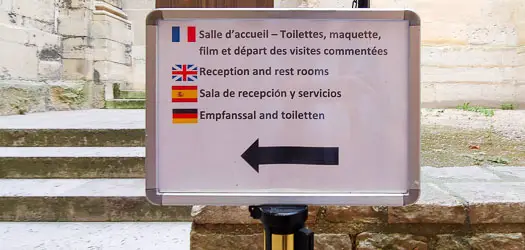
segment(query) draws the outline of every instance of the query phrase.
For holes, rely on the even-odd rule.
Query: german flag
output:
[[[173,124],[183,124],[198,123],[198,110],[196,109],[173,109],[172,118]]]
[[[172,102],[176,103],[183,102],[197,102],[198,93],[197,92],[197,86],[172,86]]]

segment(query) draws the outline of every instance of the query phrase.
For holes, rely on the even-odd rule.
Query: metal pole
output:
[[[260,219],[264,227],[264,250],[314,250],[314,233],[305,227],[305,223],[308,215],[308,207],[305,205],[298,206],[276,205],[264,205],[262,206],[250,206],[249,209],[251,217],[255,219]]]

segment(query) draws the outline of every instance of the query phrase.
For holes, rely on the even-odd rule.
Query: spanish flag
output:
[[[173,109],[172,118],[173,124],[183,124],[194,123],[198,123],[198,110],[196,109]]]
[[[176,103],[183,102],[197,102],[198,95],[197,90],[197,86],[172,86],[172,102]]]

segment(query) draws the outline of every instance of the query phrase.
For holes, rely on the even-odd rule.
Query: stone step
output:
[[[190,250],[190,240],[191,223],[187,222],[156,222],[152,223],[142,222],[105,222],[101,223],[85,222],[80,223],[62,222],[55,222],[51,223],[43,222],[0,222],[0,243],[1,249],[17,250],[40,249],[66,250],[75,249],[134,249],[151,250],[163,249]]]
[[[0,147],[0,178],[144,178],[145,147]]]
[[[112,100],[106,100],[105,104],[105,108],[108,109],[145,109],[145,99],[114,99]]]
[[[127,90],[121,90],[116,98],[117,99],[144,99],[146,98],[146,94],[145,91]]]
[[[35,113],[24,115],[0,116],[0,147],[34,147],[38,146],[59,147],[82,147],[86,146],[103,147],[123,146],[122,147],[144,146],[145,134],[145,110],[126,110],[94,109],[92,110],[68,111],[60,111],[41,113]]]
[[[68,221],[75,222],[156,222],[191,221],[190,211],[192,207],[186,206],[177,206],[163,207],[150,204],[145,197],[145,186],[144,179],[0,179],[0,221],[6,221],[29,222],[33,221],[44,222],[64,222]]]

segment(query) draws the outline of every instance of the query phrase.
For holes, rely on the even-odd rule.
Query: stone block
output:
[[[439,250],[455,250],[468,249],[472,249],[470,246],[466,237],[462,237],[450,234],[445,234],[441,235],[437,235],[436,237],[436,241],[434,245],[434,249]]]
[[[139,45],[137,46],[132,46],[132,58],[135,60],[145,61],[146,59],[146,55],[145,46],[143,45]]]
[[[349,235],[343,234],[314,234],[314,249],[317,250],[352,250],[352,241]]]
[[[93,59],[93,48],[92,39],[88,37],[71,37],[63,39],[63,59]]]
[[[432,83],[480,83],[487,84],[502,83],[513,80],[510,78],[505,78],[504,73],[504,67],[452,67],[430,66],[422,66],[421,73],[421,82]],[[510,68],[511,70],[515,70],[514,68]]]
[[[48,85],[35,82],[33,82],[4,81],[0,80],[0,115],[16,115],[37,112],[42,112],[46,110],[46,100],[48,93]]]
[[[71,9],[79,9],[84,8],[92,10],[94,10],[94,0],[62,0],[62,4],[61,6],[62,8]]]
[[[93,52],[93,59],[96,61],[109,61],[131,66],[132,60],[131,53],[132,49],[131,45],[127,45],[110,40],[106,39],[93,39],[92,44],[94,49]]]
[[[112,6],[116,7],[120,9],[122,9],[123,5],[123,0],[98,0],[98,1],[107,3],[108,4]]]
[[[251,217],[247,206],[193,206],[192,211],[193,224],[259,224],[261,220],[256,220]],[[308,218],[307,223],[311,223],[316,220],[319,207],[315,206],[308,206]]]
[[[14,25],[0,23],[0,34],[10,34],[0,37],[0,41],[15,43],[28,46],[36,46],[40,48],[47,46],[60,47],[61,41],[61,37],[58,35],[33,29],[30,29]]]
[[[371,233],[365,232],[357,235],[356,245],[356,250],[364,250],[397,249],[413,249],[424,250],[428,249],[427,238],[422,236],[418,236],[402,234],[387,234]]]
[[[130,78],[131,68],[132,67],[121,64],[112,62],[104,61],[95,61],[93,65],[94,70],[93,73],[93,79],[96,81],[116,83],[124,83],[129,82]]]
[[[38,67],[37,48],[35,47],[27,46],[15,43],[11,43],[0,41],[0,59],[0,80],[7,79],[30,80],[37,80],[38,76]]]
[[[520,233],[513,233],[511,234],[481,234],[470,237],[468,239],[471,249],[477,249],[484,250],[495,249],[516,250],[520,250],[525,249],[524,236]]]
[[[516,101],[518,104],[520,108],[525,108],[525,84],[523,85],[516,86],[517,90],[516,91]]]
[[[38,49],[38,59],[41,61],[61,61],[62,57],[62,48],[56,45],[47,45],[43,47]]]
[[[252,219],[249,213],[248,206],[193,206],[192,211],[193,223],[198,224],[255,224],[260,223],[259,220]]]
[[[453,46],[422,46],[422,65],[440,67],[448,67],[452,68],[459,67],[476,67],[483,68],[506,67],[513,67],[523,65],[523,60],[516,47],[496,47]]]
[[[431,83],[422,83],[421,86],[421,100],[422,106],[429,104],[435,103],[436,99],[436,95],[435,84]]]
[[[520,67],[507,68],[503,68],[503,77],[508,80],[506,81],[513,84],[521,84],[519,85],[525,84],[525,74],[522,72],[525,72],[525,66],[518,66]]]
[[[407,206],[393,207],[388,207],[388,223],[430,223],[439,224],[443,223],[450,224],[465,224],[467,215],[465,206],[458,199],[434,185],[426,182],[423,182],[420,199],[415,204]]]
[[[129,10],[140,9],[144,9],[153,10],[155,7],[155,0],[142,0],[138,1],[123,1],[123,8],[126,12]]]
[[[134,60],[132,72],[131,87],[131,89],[136,90],[145,90],[145,89],[146,81],[145,83],[146,75],[146,66],[145,61],[139,60]]]
[[[145,45],[145,37],[146,27],[145,23],[146,17],[151,11],[151,9],[142,9],[140,10],[126,10],[126,14],[128,15],[128,20],[133,24],[132,27],[132,31],[134,36],[133,40],[133,44],[136,45]]]
[[[303,2],[303,0],[279,0],[275,1],[275,8],[295,8],[301,6],[301,5]]]
[[[512,102],[515,100],[515,86],[510,84],[466,84],[444,83],[435,84],[436,88],[436,107],[454,107],[469,101],[473,105],[479,105],[500,107],[501,103]]]
[[[518,233],[512,233],[510,234],[480,234],[468,237],[464,237],[447,234],[445,235],[437,235],[435,244],[433,248],[440,250],[448,250],[471,249],[481,249],[479,250],[490,249],[525,249],[523,241],[523,236]]]
[[[0,23],[0,34],[10,34],[8,35],[4,35],[0,36],[0,41],[3,42],[15,43],[23,45],[29,43],[29,35],[27,29],[17,26],[8,24],[4,24]]]
[[[91,34],[93,38],[100,39],[107,39],[115,41],[123,44],[130,45],[133,43],[133,35],[131,29],[131,23],[123,19],[108,15],[107,12],[101,11],[95,13],[93,16],[92,32]]]
[[[525,183],[525,168],[513,167],[503,167],[497,166],[499,167],[487,167],[489,170],[499,175],[502,175],[512,180],[520,181],[524,181]]]
[[[94,75],[93,66],[93,61],[88,60],[84,59],[63,59],[63,74],[62,76],[64,80],[89,80],[93,79]]]
[[[378,207],[365,206],[361,207],[355,206],[327,206],[325,214],[325,220],[335,223],[380,223],[383,218],[386,218],[387,213],[386,208]]]
[[[47,23],[55,23],[55,0],[18,0],[13,2],[12,8],[13,12],[22,16],[27,17],[30,19],[36,20]]]
[[[16,20],[14,14],[9,10],[4,10],[0,9],[0,24],[7,24],[12,25],[16,24]]]
[[[461,190],[454,195],[461,197],[469,204],[469,210],[468,212],[471,224],[487,224],[510,223],[525,223],[525,183],[521,182],[483,182],[483,186],[478,182],[463,182],[461,183],[447,183],[441,184],[450,190]]]
[[[4,0],[0,1],[0,11],[11,12],[13,9],[13,0]]]
[[[59,35],[46,32],[44,32],[37,30],[28,30],[28,35],[29,39],[28,44],[36,46],[40,49],[47,47],[52,47],[57,49],[60,54],[62,50],[62,37]]]
[[[62,62],[60,61],[40,61],[38,64],[38,78],[40,81],[55,80],[60,80],[62,73]]]
[[[448,183],[453,182],[464,182],[465,180],[474,181],[486,182],[497,181],[504,181],[499,176],[490,171],[485,168],[479,167],[448,167],[444,168],[436,167],[422,167],[422,182],[433,183],[438,184],[446,182]]]
[[[49,96],[48,95],[49,101],[48,110],[53,111],[58,111],[80,109],[89,107],[89,97],[87,96],[88,88],[86,82],[53,82],[55,83],[50,83]]]
[[[264,250],[264,238],[263,234],[241,235],[215,234],[204,234],[192,232],[190,238],[190,250],[208,250],[212,249],[229,250]]]
[[[93,11],[89,9],[83,8],[78,9],[67,9],[60,11],[58,29],[58,33],[65,36],[76,36],[85,37],[90,36],[91,21],[93,18]]]

